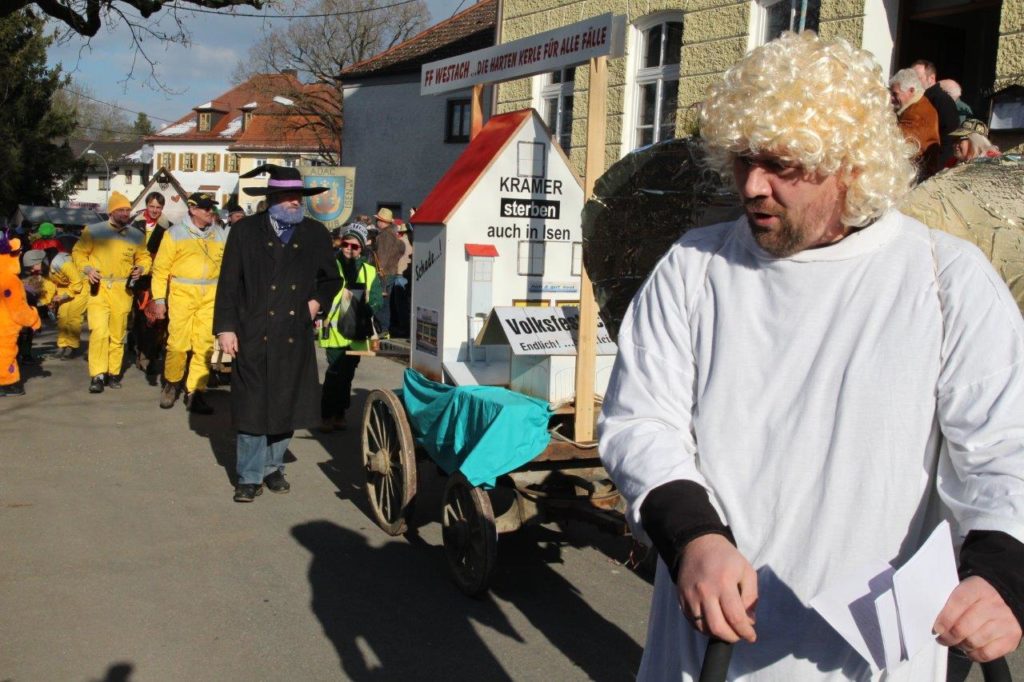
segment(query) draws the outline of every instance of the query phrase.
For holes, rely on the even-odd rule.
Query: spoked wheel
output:
[[[402,404],[392,392],[384,390],[374,390],[367,397],[363,412],[362,425],[362,438],[363,460],[367,478],[366,491],[376,524],[388,534],[395,536],[405,532],[409,505],[416,492],[416,463],[413,438]]]
[[[477,596],[487,591],[497,558],[497,534],[492,507],[487,493],[479,487],[472,487],[462,474],[457,473],[448,479],[443,495],[442,510],[443,542],[445,553],[452,576],[460,590],[470,596]]]

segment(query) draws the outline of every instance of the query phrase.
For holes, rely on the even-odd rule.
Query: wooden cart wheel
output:
[[[457,473],[448,479],[443,495],[442,508],[443,546],[450,570],[458,587],[468,596],[478,596],[487,590],[496,561],[497,553],[497,534],[492,507],[487,493],[479,487],[472,487],[462,474]]]
[[[395,536],[405,532],[410,503],[416,494],[416,462],[413,439],[403,406],[393,392],[385,390],[374,390],[367,397],[363,411],[362,426],[362,439],[363,461],[367,478],[366,492],[377,525],[388,534]]]

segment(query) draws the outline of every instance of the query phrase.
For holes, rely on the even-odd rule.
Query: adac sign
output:
[[[305,187],[327,187],[328,191],[305,198],[306,211],[309,216],[323,223],[329,228],[339,227],[347,222],[352,213],[354,193],[355,167],[303,166],[301,170]]]

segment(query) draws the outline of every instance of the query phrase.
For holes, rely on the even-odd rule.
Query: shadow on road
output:
[[[130,682],[132,673],[134,669],[133,664],[122,662],[111,664],[103,677],[98,679],[94,679],[93,682]]]
[[[437,550],[430,551],[401,542],[389,542],[381,547],[371,547],[364,536],[324,520],[296,525],[292,530],[293,537],[313,555],[308,574],[313,594],[311,607],[337,651],[344,674],[354,681],[412,679],[481,680],[512,680],[512,674],[506,672],[474,629],[474,624],[484,626],[522,643],[523,639],[491,599],[471,600],[460,594],[438,570],[443,564]]]

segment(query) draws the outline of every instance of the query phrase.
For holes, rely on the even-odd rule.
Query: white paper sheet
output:
[[[939,524],[915,555],[896,571],[887,564],[871,564],[859,567],[824,590],[811,600],[810,604],[876,671],[912,657],[932,640],[932,627],[938,614],[959,582],[956,569],[949,524],[945,521]]]
[[[948,522],[943,521],[934,531],[922,547],[894,574],[893,583],[900,620],[900,626],[908,658],[913,656],[933,639],[932,628],[935,620],[959,582],[953,550],[951,532]]]

